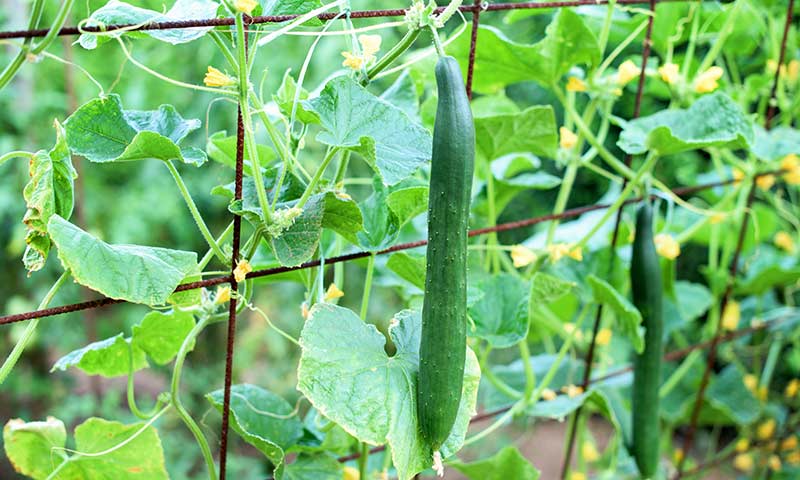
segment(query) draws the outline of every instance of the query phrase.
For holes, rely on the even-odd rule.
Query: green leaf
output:
[[[512,446],[507,446],[489,458],[470,463],[454,462],[449,462],[448,465],[462,473],[470,480],[537,480],[541,473],[522,455],[516,447]]]
[[[623,129],[617,145],[628,154],[640,154],[650,151],[662,156],[709,147],[748,148],[754,143],[753,123],[731,99],[722,93],[714,93],[700,98],[687,109],[673,109],[660,111],[649,116],[630,121],[619,120]]]
[[[229,211],[236,214],[241,215],[255,226],[261,226],[263,222],[263,216],[259,203],[254,179],[250,177],[244,177],[242,187],[242,201],[233,201],[235,194],[235,183],[215,186],[210,193],[230,199]],[[287,172],[282,183],[278,199],[279,208],[291,206],[294,200],[300,199],[307,186],[293,173]],[[278,167],[271,167],[264,170],[262,177],[268,201],[273,203],[275,195],[275,190],[281,171]]]
[[[539,305],[546,305],[560,298],[570,292],[575,288],[576,284],[551,275],[540,272],[536,272],[531,278],[531,294],[530,301],[532,306]]]
[[[561,9],[547,28],[545,38],[535,44],[521,44],[508,39],[501,31],[493,27],[481,26],[478,32],[478,42],[481,46],[476,52],[474,83],[472,88],[481,93],[494,93],[508,85],[524,81],[534,80],[547,87],[557,83],[568,70],[577,64],[598,65],[601,59],[601,52],[597,39],[578,14],[570,9]],[[470,39],[468,35],[463,35],[446,48],[448,52],[456,57],[465,68],[468,62]]]
[[[282,474],[285,451],[296,443],[302,435],[302,425],[291,405],[282,398],[260,387],[247,384],[241,384],[231,387],[230,419],[232,428],[248,443],[254,446],[275,465],[275,479],[282,479]],[[223,407],[223,390],[217,390],[206,395],[206,398],[214,408],[221,412]]]
[[[286,466],[283,476],[284,480],[343,480],[343,466],[336,458],[329,454],[318,454],[316,455],[301,455],[293,462]]]
[[[703,315],[711,306],[714,300],[713,296],[708,288],[701,284],[682,281],[677,281],[675,285],[676,306],[682,317],[685,322],[691,322]]]
[[[429,188],[427,184],[406,181],[393,186],[386,197],[386,203],[389,209],[397,219],[400,226],[404,225],[409,221],[427,210]]]
[[[398,252],[391,255],[386,265],[387,267],[401,278],[412,284],[421,290],[425,289],[426,267],[426,257],[423,255],[415,255],[402,252]]]
[[[332,146],[339,147],[359,153],[387,185],[395,184],[408,177],[431,158],[432,140],[430,133],[420,125],[412,121],[401,109],[375,96],[348,77],[336,77],[328,82],[318,98],[304,102],[304,106],[319,116],[323,131],[316,137],[320,142]]]
[[[755,125],[755,139],[752,150],[755,155],[760,159],[766,161],[773,161],[781,159],[789,154],[800,154],[800,131],[784,126],[780,126],[768,131],[759,125]]]
[[[774,264],[765,267],[756,274],[736,283],[736,295],[760,295],[778,286],[783,286],[795,284],[800,278],[800,266],[789,267],[785,267],[781,265]]]
[[[404,70],[401,74],[389,88],[382,94],[380,98],[395,106],[404,112],[410,119],[417,119],[419,116],[419,97],[416,86],[409,70]]]
[[[357,232],[357,239],[360,246],[365,250],[374,251],[382,250],[390,246],[396,239],[399,233],[400,221],[390,208],[387,200],[388,190],[377,176],[373,180],[373,193],[364,201],[360,205],[363,221],[363,231]]]
[[[168,297],[167,302],[169,305],[186,308],[198,305],[202,302],[202,289],[193,289],[181,291],[173,293]],[[202,274],[196,271],[188,275],[180,282],[180,285],[201,281],[202,279]]]
[[[475,117],[475,124],[477,144],[477,151],[490,161],[512,153],[530,153],[551,158],[555,158],[558,147],[558,137],[554,112],[552,106],[533,106],[521,112],[480,117]]]
[[[234,170],[236,166],[237,136],[227,136],[226,131],[219,131],[209,137],[207,143],[206,148],[209,158]],[[276,158],[276,154],[273,149],[265,145],[258,144],[257,147],[260,165],[268,165]],[[245,175],[252,176],[252,171],[249,160],[243,164],[243,171]],[[274,171],[278,170],[273,168]]]
[[[3,442],[6,454],[14,469],[18,473],[38,480],[47,478],[63,461],[62,455],[54,455],[54,449],[63,449],[66,444],[66,431],[63,421],[49,416],[46,421],[26,422],[20,419],[10,419],[3,428]]]
[[[74,367],[78,368],[89,375],[99,375],[109,378],[121,376],[127,376],[130,369],[131,348],[133,348],[133,371],[138,371],[148,366],[145,354],[140,348],[131,345],[130,340],[125,338],[122,333],[105,340],[92,343],[80,349],[75,350],[60,358],[52,367],[51,372],[58,370],[65,371],[69,368]]]
[[[116,0],[110,0],[107,4],[92,13],[82,26],[87,27],[104,26],[118,24],[141,24],[155,22],[168,22],[185,20],[215,18],[220,3],[210,0],[177,0],[171,9],[164,13],[138,7]],[[214,27],[196,27],[198,28],[180,29],[146,30],[139,32],[130,32],[126,34],[134,37],[147,36],[175,45],[192,41],[204,35]],[[109,34],[96,35],[98,34],[85,33],[80,36],[78,42],[83,48],[94,49],[99,45],[124,34],[124,30]]]
[[[177,145],[191,132],[200,127],[200,121],[196,119],[184,120],[171,105],[161,105],[158,110],[148,111],[123,110],[121,100],[118,95],[113,94],[105,98],[96,98],[84,104],[69,117],[65,123],[67,143],[74,154],[83,156],[91,161],[100,163],[149,159],[157,159],[166,161],[176,159],[188,164],[201,165],[207,160],[204,152],[195,148],[181,148]]]
[[[69,269],[76,282],[112,298],[150,305],[162,305],[182,280],[190,273],[197,270],[197,253],[160,248],[132,245],[110,245],[96,238],[57,215],[53,215],[48,224],[48,230],[54,243],[58,248],[58,256],[64,268]]]
[[[298,373],[298,388],[320,412],[360,440],[375,445],[388,443],[391,447],[392,458],[400,480],[407,480],[417,473],[431,466],[433,453],[420,435],[416,413],[416,377],[418,372],[421,317],[418,312],[404,311],[395,315],[389,325],[389,335],[397,350],[394,356],[388,357],[385,350],[386,339],[373,325],[365,324],[353,311],[333,305],[321,303],[314,306],[302,332],[300,340],[302,352]],[[474,414],[480,371],[475,354],[468,348],[462,400],[452,433],[440,451],[445,458],[458,450],[463,443],[470,417]]]
[[[303,123],[319,123],[319,117],[313,112],[306,109],[302,102],[308,99],[309,93],[305,89],[301,89],[297,104],[294,103],[297,92],[297,84],[295,80],[291,75],[291,71],[289,68],[284,75],[281,85],[275,95],[273,95],[273,99],[281,112],[287,119],[292,118],[292,111],[294,107],[295,119]]]
[[[746,425],[750,424],[759,418],[761,410],[760,403],[749,389],[745,386],[742,373],[737,366],[732,364],[725,367],[722,372],[714,377],[709,385],[706,397],[708,403],[716,409],[721,412],[734,422],[740,425]]]
[[[186,337],[195,325],[194,317],[190,313],[179,310],[173,310],[168,312],[152,311],[145,315],[139,324],[134,326],[132,330],[132,345],[144,352],[158,364],[163,365],[169,363],[177,354]]]
[[[623,334],[627,336],[638,353],[642,352],[644,348],[644,338],[641,326],[642,319],[641,314],[629,300],[623,296],[612,286],[608,283],[594,275],[589,275],[587,279],[592,289],[593,295],[596,302],[607,306],[614,312],[616,321]]]
[[[257,12],[258,8],[252,13],[256,15],[281,16],[290,15],[301,15],[309,12],[322,6],[321,0],[259,0],[261,7],[261,12]],[[320,20],[314,18],[304,23],[305,26],[314,26],[322,24]]]
[[[72,165],[63,127],[55,120],[56,138],[55,146],[48,152],[40,151],[33,156],[29,166],[30,179],[23,191],[27,209],[23,221],[27,229],[25,241],[27,245],[23,258],[24,264],[29,273],[39,270],[44,267],[51,245],[51,241],[47,231],[47,224],[53,213],[68,219],[71,215],[74,203],[74,180],[78,175]]]
[[[527,336],[529,324],[529,303],[530,287],[527,283],[516,277],[506,273],[501,273],[494,276],[487,276],[480,280],[477,286],[483,293],[482,298],[470,307],[468,311],[474,327],[467,332],[472,336],[486,340],[495,348],[504,348],[512,346]]]

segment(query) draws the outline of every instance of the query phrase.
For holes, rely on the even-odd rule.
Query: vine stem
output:
[[[162,408],[164,403],[160,397],[158,398],[156,403],[151,412],[147,413],[141,411],[137,406],[135,396],[134,373],[133,362],[134,364],[133,350],[133,346],[131,342],[128,342],[129,359],[127,385],[127,400],[129,408],[134,415],[139,418],[145,420],[152,418]]]
[[[164,162],[174,179],[186,204],[189,209],[194,220],[203,237],[216,257],[224,264],[228,263],[225,255],[220,248],[202,217],[186,185],[176,168],[170,160]]]
[[[374,79],[379,74],[389,66],[392,62],[409,49],[420,35],[421,29],[417,28],[413,28],[406,33],[399,42],[370,68],[367,73],[367,81]]]
[[[27,55],[27,49],[33,39],[29,38],[24,41],[23,47],[9,64],[5,68],[0,75],[0,90],[2,90],[13,78],[21,67],[25,60]],[[31,16],[28,25],[28,29],[31,30],[36,27],[41,17],[44,6],[44,0],[35,0],[31,10]]]
[[[33,319],[26,327],[22,335],[0,368],[0,384],[1,386],[32,339],[38,325],[40,319]],[[38,309],[45,309],[70,275],[70,271],[68,269],[63,272],[50,289],[40,303]]]
[[[297,208],[303,208],[313,193],[322,177],[325,170],[340,149],[331,147],[328,151],[321,164],[315,173],[303,194],[296,205]]]
[[[26,158],[31,159],[35,154],[30,152],[24,151],[12,151],[0,156],[0,165],[2,165],[6,162],[14,158]]]
[[[184,340],[177,355],[174,365],[171,386],[171,403],[184,423],[194,436],[200,449],[208,471],[209,480],[217,480],[217,474],[213,456],[207,441],[199,427],[183,405],[180,399],[180,383],[183,366],[188,353],[195,340],[203,330],[210,323],[211,316],[205,316],[196,324]]]
[[[375,259],[376,256],[374,252],[369,257],[361,306],[360,315],[361,320],[365,322],[367,316],[372,283]],[[370,446],[365,442],[361,442],[360,447],[360,452],[361,454],[358,461],[359,471],[359,478],[366,479],[368,472],[368,461]]]

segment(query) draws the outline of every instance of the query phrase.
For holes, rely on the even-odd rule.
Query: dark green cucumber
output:
[[[641,313],[645,332],[645,347],[643,352],[634,357],[634,375],[632,405],[633,442],[632,451],[642,478],[654,478],[658,467],[660,431],[659,416],[659,393],[663,350],[662,339],[663,333],[662,278],[659,260],[653,240],[652,208],[649,202],[645,201],[638,210],[636,218],[636,228],[631,261],[631,281],[633,301]]]
[[[469,210],[474,167],[475,145],[474,123],[459,64],[453,57],[445,56],[438,60],[435,69],[438,92],[438,103],[434,129],[428,212],[428,237],[425,294],[423,306],[417,400],[418,417],[422,435],[434,451],[438,450],[451,432],[460,403],[466,354],[466,333],[467,253]]]

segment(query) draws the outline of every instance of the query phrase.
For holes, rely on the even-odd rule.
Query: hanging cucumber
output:
[[[417,400],[418,417],[422,435],[436,453],[450,433],[455,421],[461,398],[466,351],[466,324],[467,250],[469,211],[475,152],[475,135],[473,119],[459,64],[453,57],[441,56],[436,64],[435,71],[438,90],[438,102],[434,130],[428,213],[428,237],[425,294],[423,306]]]
[[[653,213],[649,201],[645,200],[637,212],[635,236],[633,244],[631,272],[632,300],[641,313],[645,332],[645,347],[643,352],[634,357],[634,375],[632,405],[633,442],[632,451],[642,478],[654,478],[658,467],[660,430],[659,421],[659,393],[663,352],[662,337],[663,333],[662,286],[662,278],[659,261],[653,239],[652,219]]]

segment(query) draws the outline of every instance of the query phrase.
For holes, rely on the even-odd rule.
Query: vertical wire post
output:
[[[477,44],[479,28],[480,16],[481,11],[484,7],[482,0],[474,0],[472,11],[473,11],[470,46],[468,60],[468,67],[466,85],[467,94],[469,99],[472,100],[473,92],[473,82],[476,56]]]
[[[642,63],[637,88],[634,107],[633,118],[638,118],[640,114],[644,88],[646,79],[646,70],[652,44],[652,33],[657,0],[650,0],[650,14],[642,51]],[[596,340],[604,308],[600,304],[597,309],[594,321],[591,339],[585,362],[584,374],[581,386],[584,392],[589,388],[591,381],[592,368],[596,349]],[[567,449],[562,467],[561,478],[565,479],[569,471],[575,444],[580,416],[582,412],[582,405],[574,413],[567,442]],[[618,239],[623,210],[621,207],[617,212],[611,243],[611,257],[609,261],[609,272],[613,269],[616,256],[615,249]],[[625,165],[630,167],[632,160],[632,155],[627,155],[625,159]],[[623,188],[627,185],[627,177],[623,183]]]

